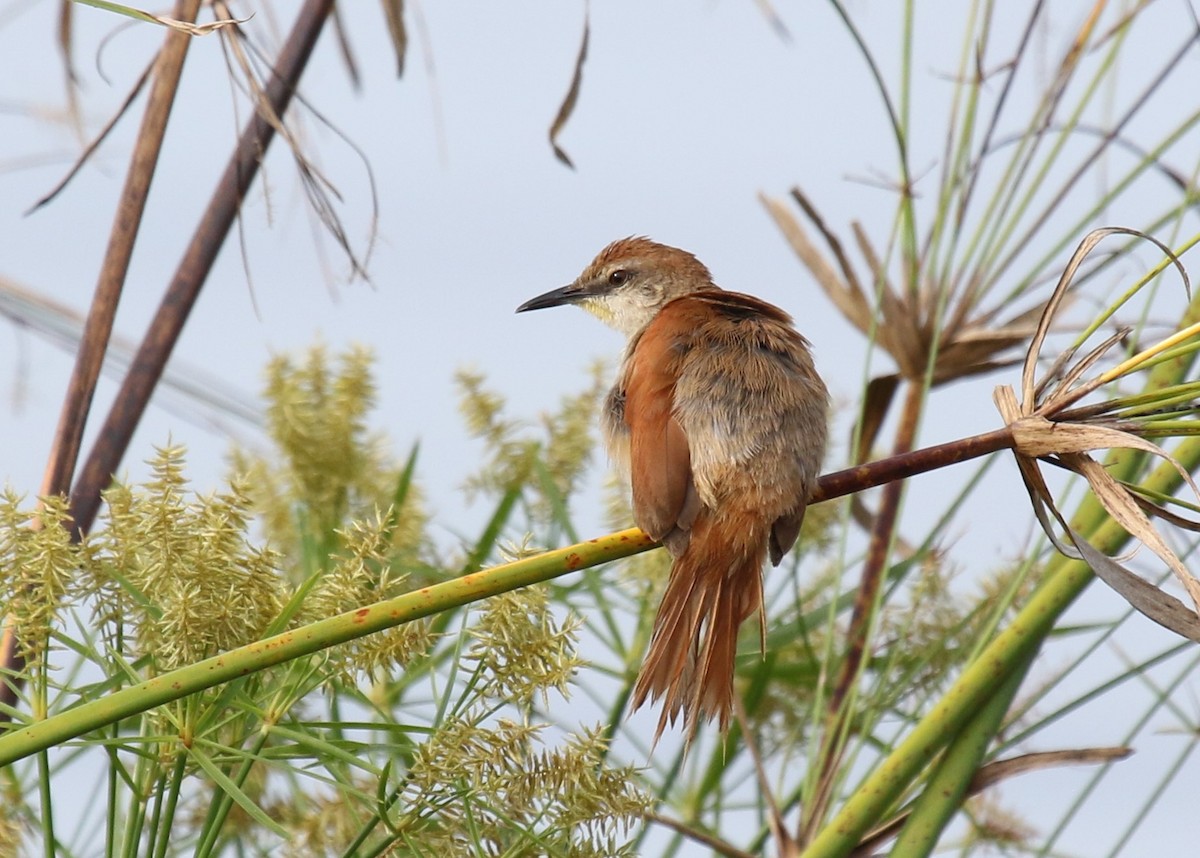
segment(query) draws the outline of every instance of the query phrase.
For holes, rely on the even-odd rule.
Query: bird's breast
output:
[[[715,292],[678,299],[670,304],[629,344],[618,380],[605,406],[605,433],[613,460],[629,462],[630,425],[638,423],[625,413],[624,390],[631,384],[651,376],[655,402],[668,397],[670,413],[681,428],[690,454],[691,479],[702,502],[711,509],[722,505],[730,495],[752,495],[764,504],[764,513],[790,508],[807,496],[817,477],[824,454],[828,398],[805,341],[791,326],[785,313],[757,299],[735,293]]]

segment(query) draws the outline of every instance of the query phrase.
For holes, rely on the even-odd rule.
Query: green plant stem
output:
[[[890,854],[896,858],[924,858],[932,853],[944,828],[959,810],[973,778],[980,768],[992,740],[1001,725],[1023,681],[1032,658],[1032,654],[993,694],[950,744],[922,792]]]
[[[838,785],[849,727],[854,714],[851,691],[859,680],[878,608],[881,586],[893,546],[905,482],[895,481],[885,485],[874,521],[846,637],[846,651],[828,702],[825,732],[817,759],[821,772],[814,795],[805,808],[799,832],[800,842],[809,842],[825,816]],[[915,440],[927,389],[921,383],[910,380],[906,382],[907,392],[895,436],[894,450],[899,455],[911,452]]]
[[[207,659],[78,706],[0,737],[0,767],[108,724],[191,694],[341,643],[504,592],[652,548],[656,544],[636,528],[437,584],[288,631]]]
[[[234,803],[233,797],[225,791],[216,790],[201,834],[201,839],[195,850],[196,858],[206,858],[219,848],[219,837]],[[267,742],[268,732],[264,730],[258,733],[254,745],[246,755],[236,773],[230,778],[240,790],[244,785]]]
[[[928,763],[954,737],[1014,671],[1020,671],[1065,611],[1094,578],[1088,565],[1057,554],[1048,564],[1044,581],[1017,616],[964,672],[933,708],[862,783],[830,823],[826,825],[803,854],[805,858],[833,858],[847,855],[870,828],[877,824]],[[1082,532],[1091,533],[1091,543],[1105,553],[1116,553],[1128,538],[1126,531],[1104,514],[1098,503],[1088,496],[1075,521],[1103,519],[1096,528],[1082,527]],[[1161,463],[1143,483],[1155,491],[1171,492],[1179,485],[1179,473],[1168,463]],[[1173,454],[1189,470],[1200,464],[1200,443],[1188,439]]]
[[[427,587],[261,640],[74,707],[54,716],[0,736],[0,767],[125,718],[217,685],[344,642],[504,592],[648,550],[657,544],[639,530],[634,528]],[[1012,433],[1005,428],[830,474],[820,480],[812,501],[828,500],[890,481],[985,455],[1012,446]]]
[[[1083,500],[1073,520],[1073,528],[1090,539],[1105,552],[1115,555],[1129,540],[1128,534],[1113,523],[1099,503],[1090,495]],[[1192,352],[1153,367],[1144,388],[1147,393],[1168,390],[1189,376],[1194,362]],[[942,766],[938,772],[939,783],[935,786],[931,784],[929,790],[938,793],[957,792],[960,799],[974,773],[963,766]],[[1133,481],[1143,466],[1144,457],[1109,454],[1106,464],[1115,479]],[[1182,483],[1178,473],[1168,463],[1161,463],[1144,486],[1158,486],[1160,496],[1166,497]],[[1181,465],[1190,472],[1200,465],[1200,443],[1189,439],[1174,452]],[[1200,319],[1200,300],[1193,300],[1180,322],[1181,329]],[[1028,659],[1017,667],[1007,682],[1019,687],[1032,662]],[[1051,574],[1074,562],[1057,554],[1047,566]],[[998,692],[987,705],[993,706],[1001,697]],[[943,828],[951,817],[946,815],[939,822]],[[1089,581],[1089,577],[1080,584],[1079,593]],[[965,753],[952,748],[947,754]],[[1066,605],[1075,599],[1073,594]],[[972,723],[979,724],[978,717]]]
[[[186,770],[187,755],[181,751],[176,754],[167,796],[167,802],[163,818],[169,822],[158,834],[158,840],[154,853],[154,858],[165,858],[168,853],[172,828],[171,823],[175,820],[177,807]]]
[[[831,858],[848,854],[871,827],[876,825],[920,772],[994,692],[1033,652],[1061,614],[1092,579],[1090,569],[1081,562],[1071,562],[1058,569],[979,659],[970,665],[932,710],[864,781],[830,823],[821,830],[804,853],[805,858]]]
[[[105,749],[108,762],[106,776],[106,810],[105,839],[103,855],[108,856],[113,856],[117,854],[118,795],[118,785],[117,768],[118,764],[115,740],[119,734],[119,726],[114,723],[106,733],[106,737],[110,743]]]
[[[149,793],[154,779],[154,774],[158,763],[143,755],[138,761],[133,777],[126,783],[131,787],[128,792],[127,810],[123,822],[123,841],[121,845],[121,858],[138,858],[141,842],[145,832],[146,820],[145,816],[146,804],[141,798]],[[146,723],[144,718],[142,728],[142,739],[146,736]]]
[[[164,830],[169,831],[172,827],[169,825],[163,826],[163,806],[167,784],[167,772],[160,767],[148,794],[153,796],[152,809],[145,833],[145,839],[148,844],[155,844]],[[151,803],[148,797],[147,804]]]
[[[53,819],[53,808],[51,792],[51,770],[47,753],[43,750],[38,755],[38,772],[41,821],[41,829],[45,858],[55,858],[56,852]]]

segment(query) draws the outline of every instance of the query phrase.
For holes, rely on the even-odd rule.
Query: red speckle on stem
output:
[[[565,561],[567,567],[573,570],[579,568],[582,564],[582,559],[579,554],[572,552],[566,556]]]
[[[369,613],[369,608],[361,608],[355,612],[355,622],[360,623],[364,621]]]

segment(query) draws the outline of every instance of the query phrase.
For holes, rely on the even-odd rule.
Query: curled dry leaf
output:
[[[193,36],[203,36],[211,34],[226,27],[244,24],[251,18],[226,18],[200,24],[195,24],[171,18],[166,16],[150,15],[149,18],[155,22],[172,29],[180,31]]]
[[[1083,558],[1099,578],[1138,611],[1162,626],[1192,641],[1200,642],[1200,617],[1179,600],[1125,568],[1101,552],[1077,534],[1071,534]]]
[[[402,77],[407,53],[408,37],[404,17],[404,0],[383,0],[383,10],[397,65],[397,77]]]
[[[991,762],[981,767],[972,779],[967,789],[967,795],[972,796],[995,784],[1007,779],[1027,772],[1070,765],[1103,764],[1119,761],[1131,755],[1134,751],[1127,747],[1099,747],[1030,753],[1011,758]],[[850,854],[850,858],[867,858],[876,853],[889,840],[898,835],[912,812],[907,808],[868,834]]]
[[[98,134],[86,146],[63,178],[48,192],[23,213],[28,216],[49,203],[61,193],[89,160],[125,115],[145,86],[157,64],[158,52],[148,63],[120,106]]]
[[[979,307],[976,296],[960,290],[948,296],[935,284],[894,283],[882,259],[860,224],[852,224],[855,245],[866,266],[863,278],[858,275],[845,247],[801,189],[795,187],[790,195],[819,234],[834,259],[829,261],[785,203],[760,193],[760,200],[796,255],[814,277],[824,293],[850,323],[873,340],[896,362],[901,379],[921,384],[933,355],[933,383],[941,384],[1001,368],[1012,363],[1010,350],[1028,341],[1034,330],[1041,306],[1014,312],[1010,318],[1000,318],[1011,310],[1005,302],[990,308]]]
[[[1054,362],[1048,378],[1036,379],[1037,359],[1074,274],[1092,249],[1109,234],[1122,233],[1149,238],[1134,230],[1110,227],[1088,234],[1073,255],[1044,311],[1026,357],[1022,381],[1022,401],[1007,384],[996,388],[994,400],[1014,439],[1013,450],[1040,525],[1060,552],[1088,563],[1096,575],[1147,617],[1189,639],[1200,642],[1200,585],[1151,522],[1146,501],[1116,479],[1091,454],[1096,450],[1131,449],[1168,461],[1199,500],[1200,489],[1184,465],[1160,447],[1137,434],[1140,423],[1112,417],[1103,407],[1066,411],[1072,404],[1119,377],[1137,371],[1144,362],[1163,350],[1157,346],[1142,351],[1143,361],[1128,359],[1113,370],[1082,380],[1098,361],[1125,337],[1120,330],[1073,364],[1074,348]],[[1040,470],[1039,462],[1048,460],[1083,477],[1109,516],[1166,564],[1194,602],[1192,608],[1151,584],[1096,548],[1069,524],[1057,507]],[[1159,242],[1150,239],[1178,265],[1175,255]],[[1176,344],[1186,330],[1166,339],[1164,343]]]
[[[583,68],[587,57],[590,34],[590,11],[585,6],[585,19],[582,39],[569,89],[549,129],[549,137],[552,148],[557,158],[568,167],[574,169],[573,162],[558,142],[558,137],[574,110],[581,89]]]
[[[200,24],[150,13],[143,10],[105,0],[76,0],[83,4],[149,23],[155,23],[192,36],[204,36],[230,26],[246,23],[250,18],[237,19],[231,16]]]

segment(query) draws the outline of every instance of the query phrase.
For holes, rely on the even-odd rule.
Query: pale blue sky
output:
[[[583,21],[582,4],[544,1],[523,4],[409,3],[411,48],[404,78],[398,81],[377,4],[358,4],[345,12],[364,76],[362,92],[353,92],[327,34],[301,88],[306,99],[363,152],[372,169],[381,206],[370,284],[342,282],[346,267],[330,242],[315,252],[312,226],[285,152],[277,145],[267,165],[268,200],[258,194],[248,203],[245,230],[250,283],[235,245],[228,246],[187,328],[176,357],[252,395],[270,353],[304,348],[317,336],[333,347],[365,342],[377,351],[381,402],[376,418],[402,452],[422,440],[421,479],[442,525],[471,532],[482,510],[465,506],[458,488],[477,452],[458,420],[451,377],[459,366],[479,366],[510,399],[512,414],[532,417],[581,387],[593,359],[618,355],[621,338],[579,312],[513,315],[520,301],[569,281],[602,245],[625,234],[644,234],[694,251],[725,287],[758,294],[788,310],[808,337],[839,405],[849,404],[866,372],[862,340],[829,306],[762,210],[757,192],[783,197],[798,182],[845,238],[854,219],[875,236],[887,236],[895,197],[879,183],[896,177],[895,147],[864,63],[827,4],[778,4],[793,38],[782,41],[749,0],[647,4],[627,0],[592,3],[590,55],[576,112],[560,139],[578,169],[569,171],[553,158],[545,135],[571,77]],[[79,308],[89,299],[141,104],[55,203],[26,218],[21,213],[58,180],[79,147],[63,118],[64,86],[53,40],[55,4],[7,2],[0,15],[0,276]],[[121,334],[137,337],[231,146],[235,127],[219,42],[212,37],[195,41],[118,323]],[[61,351],[10,325],[0,323],[0,391],[13,406],[0,412],[7,481],[25,492],[37,489],[71,362]],[[913,167],[934,183],[965,4],[919,3],[916,36]],[[89,134],[100,128],[158,42],[160,32],[141,24],[114,31],[113,17],[82,6],[75,11],[84,116]],[[980,524],[952,533],[955,556],[966,572],[1017,556],[1033,529],[1016,469],[1005,461],[992,469],[964,519]],[[1129,785],[1155,778],[1154,749],[1142,747],[1059,842],[1061,848],[1092,855],[1128,818]],[[306,116],[303,133],[321,168],[345,197],[341,213],[360,248],[368,235],[369,195],[363,163],[339,136]],[[1016,379],[1016,371],[939,392],[921,435],[926,444],[996,427],[992,385]],[[191,474],[204,487],[220,474],[227,438],[154,409],[134,441],[129,468],[169,437],[190,447]],[[1139,838],[1139,854],[1163,853],[1198,832],[1189,800],[1200,780],[1190,771],[1176,783]],[[1028,776],[1002,789],[1003,799],[1037,823],[1055,818],[1057,795],[1071,795],[1088,774],[1070,770]],[[901,45],[897,4],[855,2],[849,7],[893,89]],[[1012,96],[1029,100],[1081,22],[1081,5],[1058,2],[1033,42],[1040,64]],[[1162,57],[1192,24],[1184,3],[1157,3],[1129,56]],[[911,483],[907,527],[917,534],[944,510],[966,472],[925,476]],[[1138,189],[1090,225],[1139,225],[1173,191],[1159,177],[1145,177]],[[1124,727],[1093,718],[1066,718],[1036,748],[1117,743]],[[1195,54],[1168,94],[1135,128],[1151,134],[1176,110],[1195,110]],[[1118,109],[1154,68],[1133,66],[1106,102]],[[249,25],[259,34],[288,26],[293,4],[281,4]],[[1106,617],[1120,608],[1114,596],[1096,587],[1080,611]],[[1167,158],[1186,173],[1200,160],[1194,133]],[[1129,651],[1167,639],[1145,621]],[[997,40],[1012,45],[1024,12],[1005,23]],[[843,464],[844,414],[831,453],[831,466]],[[580,506],[581,529],[599,528],[599,511]],[[1196,710],[1194,687],[1178,694],[1184,709]],[[114,387],[106,380],[97,401],[103,409]]]

